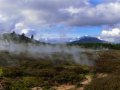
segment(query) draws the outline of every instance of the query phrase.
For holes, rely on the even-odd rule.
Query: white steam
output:
[[[91,65],[93,64],[93,60],[92,61],[91,58],[90,59],[91,56],[93,58],[92,59],[95,59],[94,56],[96,55],[92,55],[92,54],[91,55],[90,57],[88,56],[88,55],[84,53],[88,52],[86,53],[93,53],[93,51],[92,50],[84,49],[81,48],[76,46],[59,45],[50,45],[46,44],[46,45],[41,44],[23,43],[16,43],[12,41],[8,41],[6,40],[0,39],[0,51],[8,51],[8,52],[17,54],[24,53],[29,56],[31,57],[40,58],[45,58],[47,57],[51,59],[51,60],[54,59],[65,60],[69,60],[67,61],[71,60],[79,64],[86,65]]]

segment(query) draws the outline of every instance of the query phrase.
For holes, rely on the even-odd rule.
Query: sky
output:
[[[67,38],[77,38],[88,35],[89,36],[98,37],[98,38],[112,42],[116,42],[119,43],[120,41],[120,14],[119,16],[120,10],[120,0],[0,0],[0,33],[6,33],[14,31],[19,34],[25,33],[28,36],[34,35],[34,38],[38,40],[42,39]]]

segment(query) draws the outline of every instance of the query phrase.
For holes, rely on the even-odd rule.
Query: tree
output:
[[[31,35],[31,39],[33,40],[34,39],[34,35]]]
[[[22,33],[21,38],[21,40],[25,40],[25,35],[26,34]]]
[[[11,34],[11,35],[15,35],[16,34],[14,30]]]

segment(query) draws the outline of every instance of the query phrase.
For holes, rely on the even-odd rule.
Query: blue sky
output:
[[[90,4],[91,3],[95,5],[99,4],[103,1],[101,0],[90,0]]]
[[[74,37],[74,38],[83,36],[87,35],[91,36],[95,36],[95,37],[99,35],[101,32],[102,28],[97,26],[92,27],[90,26],[82,27],[84,26],[78,27],[68,27],[70,28],[63,26],[55,26],[57,27],[47,28],[44,29],[43,27],[41,31],[41,27],[39,31],[38,29],[39,34],[40,32],[42,37],[42,33],[43,35],[47,34],[48,35],[49,34],[51,38],[52,36],[50,35],[56,34],[54,35],[58,35],[58,37],[63,35],[59,35],[61,34],[66,35],[66,37]]]
[[[4,33],[14,31],[19,34],[24,33],[29,36],[33,34],[36,38],[34,39],[47,38],[57,38],[62,37],[66,38],[69,37],[73,38],[80,37],[86,35],[95,36],[105,40],[118,41],[120,38],[120,15],[117,13],[120,13],[120,0],[0,0],[0,33]],[[105,29],[104,26],[108,26],[110,28]]]

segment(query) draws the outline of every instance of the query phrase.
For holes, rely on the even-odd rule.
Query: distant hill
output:
[[[68,41],[67,45],[75,45],[80,46],[84,48],[88,48],[99,49],[104,49],[108,50],[106,49],[120,50],[120,44],[111,43],[103,40],[101,40],[95,37],[83,36],[85,37],[82,37],[75,41],[69,42]]]
[[[106,41],[98,39],[99,38],[93,37],[86,36],[82,37],[75,41],[70,42],[70,44],[75,44],[88,43],[108,43]]]

